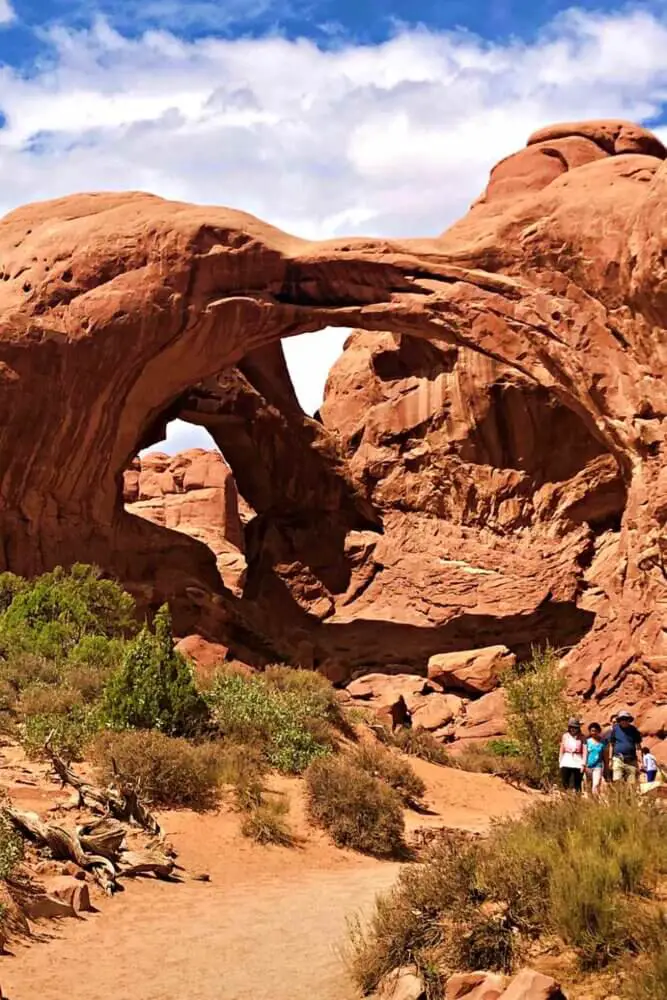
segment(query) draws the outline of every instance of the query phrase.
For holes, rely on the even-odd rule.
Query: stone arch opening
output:
[[[630,664],[667,660],[667,642],[660,625],[666,484],[663,460],[667,403],[661,351],[665,304],[662,265],[665,195],[664,150],[655,138],[623,122],[558,127],[533,137],[527,150],[506,161],[470,214],[439,239],[402,241],[359,239],[312,243],[295,238],[240,213],[166,202],[144,194],[79,196],[18,210],[0,224],[2,276],[0,360],[0,565],[28,574],[74,559],[97,562],[133,586],[146,604],[172,594],[184,627],[205,621],[253,632],[253,608],[220,592],[214,561],[205,546],[126,514],[118,501],[125,466],[169,410],[201,386],[287,336],[333,326],[411,336],[472,350],[546,392],[573,413],[618,464],[628,494],[619,538],[608,556],[615,569],[605,574],[606,613],[580,649],[596,661],[596,691],[613,692]],[[534,634],[534,615],[576,601],[580,576],[562,569],[572,561],[554,550],[543,560],[549,579],[542,592],[521,593],[521,618]],[[486,581],[498,568],[470,564],[472,542],[461,524],[442,566],[464,562],[473,570],[467,617],[477,643],[494,622]],[[378,603],[374,614],[354,621],[323,619],[307,637],[320,663],[330,651],[319,637],[339,634],[338,652],[378,647]],[[377,552],[383,533],[359,527],[351,548],[360,562],[386,568],[393,555]],[[426,635],[451,642],[452,616],[440,626],[414,624],[422,659]],[[359,581],[354,601],[368,609],[380,571]],[[580,566],[591,555],[568,533]],[[400,555],[421,557],[398,532]],[[416,574],[415,608],[428,582]],[[419,471],[420,451],[410,446],[410,460]],[[604,634],[607,659],[593,644]],[[459,585],[450,575],[443,585],[448,592]],[[545,155],[557,172],[540,170]],[[564,513],[554,493],[554,519]],[[530,545],[521,558],[530,565]]]

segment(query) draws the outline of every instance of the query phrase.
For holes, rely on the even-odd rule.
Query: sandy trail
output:
[[[323,833],[313,830],[307,820],[302,783],[292,779],[274,779],[274,790],[289,797],[291,827],[305,839],[300,849],[263,848],[239,836],[238,817],[226,810],[216,814],[166,813],[161,817],[187,871],[209,871],[212,882],[187,881],[178,886],[150,880],[129,883],[127,890],[79,921],[42,922],[38,931],[49,939],[14,948],[15,956],[0,962],[0,985],[7,1000],[237,1000],[354,1000],[356,995],[339,951],[346,941],[346,920],[353,914],[370,912],[376,895],[393,884],[401,866],[334,849]],[[532,798],[487,775],[475,775],[414,761],[415,768],[427,783],[426,815],[406,814],[408,832],[420,826],[445,826],[482,832],[493,817],[520,812]],[[42,775],[37,788],[14,785],[10,794],[24,806],[43,812],[58,796]]]
[[[64,936],[31,947],[15,962],[3,963],[2,985],[5,996],[13,1000],[110,1000],[114,997],[131,1000],[268,1000],[353,1000],[355,993],[337,949],[344,942],[347,915],[370,907],[377,892],[390,886],[397,873],[397,865],[366,865],[340,872],[315,871],[294,882],[242,886],[231,890],[195,882],[177,888],[147,883],[137,886],[105,911],[55,932]]]

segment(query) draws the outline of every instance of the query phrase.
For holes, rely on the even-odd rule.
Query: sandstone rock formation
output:
[[[62,562],[95,561],[124,580],[147,609],[170,597],[178,630],[221,640],[243,658],[289,657],[342,678],[359,666],[403,664],[423,673],[430,655],[503,643],[517,655],[544,638],[571,648],[566,661],[573,689],[605,710],[629,702],[643,721],[650,707],[667,704],[667,575],[666,368],[667,274],[664,261],[667,200],[666,150],[650,132],[621,121],[553,126],[532,136],[526,148],[494,168],[487,190],[464,218],[437,239],[398,241],[358,239],[309,244],[241,213],[182,205],[138,193],[75,196],[17,210],[0,222],[0,567],[30,574]],[[245,530],[249,574],[241,598],[222,585],[213,553],[203,543],[123,510],[122,476],[137,451],[160,439],[166,419],[197,413],[216,424],[241,491],[259,515]],[[333,376],[319,427],[298,411],[283,370],[278,339],[329,325],[362,328]]]
[[[124,474],[123,495],[125,510],[162,527],[181,532],[205,544],[215,555],[218,570],[223,581],[232,592],[242,593],[246,568],[243,527],[239,510],[239,500],[233,475],[219,453],[202,449],[193,449],[174,456],[153,452],[135,459]]]

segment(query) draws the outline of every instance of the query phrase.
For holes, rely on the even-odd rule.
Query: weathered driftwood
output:
[[[54,752],[47,739],[45,749],[54,767],[64,786],[69,785],[78,792],[80,808],[86,806],[93,811],[101,812],[106,816],[110,815],[121,822],[134,823],[152,835],[159,837],[161,833],[161,828],[156,818],[139,798],[138,790],[120,777],[114,767],[116,774],[114,785],[104,788],[93,785],[82,778],[60,757]]]
[[[56,860],[71,860],[80,867],[91,872],[104,891],[111,895],[117,888],[119,878],[150,874],[158,878],[169,878],[176,867],[173,859],[158,847],[153,845],[141,850],[127,849],[124,845],[126,830],[119,822],[107,817],[80,827],[74,832],[55,824],[46,823],[35,813],[21,811],[6,805],[1,812],[21,835],[41,847],[46,847]]]
[[[106,817],[78,827],[77,828],[77,836],[82,847],[86,853],[100,855],[113,861],[117,858],[123,848],[123,843],[126,836],[126,829],[116,820]]]
[[[5,817],[22,836],[42,847],[47,847],[55,860],[70,860],[82,868],[90,871],[107,894],[114,892],[116,880],[116,868],[110,859],[99,854],[87,853],[76,834],[58,825],[43,822],[36,813],[20,811],[8,806],[4,806],[2,812]]]

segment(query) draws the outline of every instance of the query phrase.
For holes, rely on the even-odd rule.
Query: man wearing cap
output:
[[[617,715],[616,722],[612,728],[609,740],[610,747],[613,781],[636,782],[641,765],[640,756],[642,737],[638,730],[633,724],[633,716],[628,710],[622,710]]]

